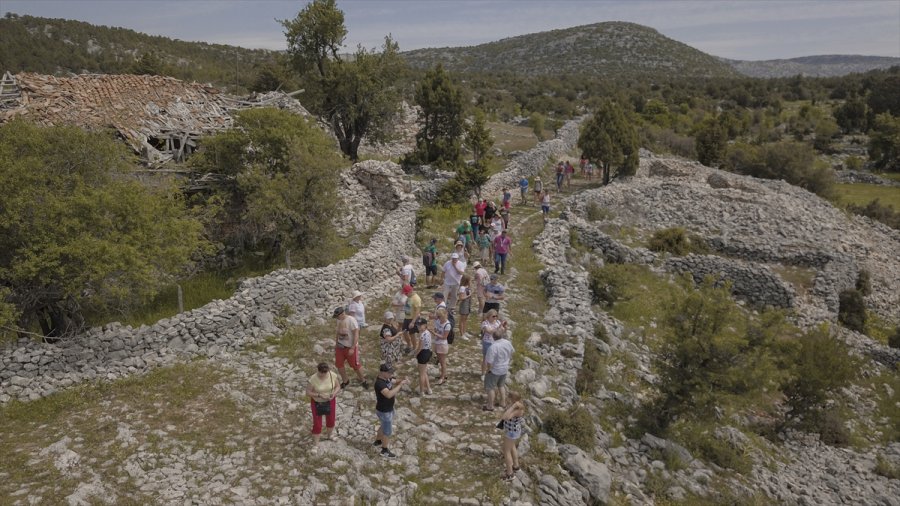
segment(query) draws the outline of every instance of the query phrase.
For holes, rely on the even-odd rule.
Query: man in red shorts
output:
[[[344,363],[348,362],[351,368],[355,370],[358,378],[363,388],[368,388],[369,384],[363,375],[359,353],[359,326],[355,318],[347,316],[343,307],[338,307],[333,311],[333,316],[336,320],[335,365],[341,377],[341,388],[345,388],[350,382],[345,371]]]

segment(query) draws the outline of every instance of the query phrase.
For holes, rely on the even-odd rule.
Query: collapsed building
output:
[[[0,125],[19,116],[42,126],[71,125],[93,130],[113,128],[147,164],[156,166],[171,161],[181,162],[197,148],[199,138],[230,128],[234,125],[233,112],[254,107],[277,107],[308,117],[309,113],[293,96],[303,90],[291,93],[271,92],[244,98],[226,94],[212,86],[185,82],[171,77],[148,75],[117,75],[87,74],[70,77],[60,77],[30,73],[11,74],[7,72],[0,81]]]

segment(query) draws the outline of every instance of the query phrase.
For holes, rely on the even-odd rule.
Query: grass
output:
[[[537,145],[538,141],[530,127],[524,126],[517,126],[504,123],[499,123],[489,122],[488,126],[495,140],[494,146],[498,148],[505,153],[528,150]],[[545,138],[549,139],[554,137],[552,132],[545,132]]]
[[[781,265],[777,265],[771,268],[785,281],[791,284],[799,296],[805,296],[813,287],[816,274],[816,269],[795,266]]]
[[[881,204],[892,206],[895,211],[900,211],[900,188],[887,186],[861,183],[853,183],[851,184],[836,184],[835,188],[840,203],[845,204],[866,205],[877,198]]]

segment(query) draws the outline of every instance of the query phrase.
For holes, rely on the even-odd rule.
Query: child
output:
[[[504,456],[506,469],[502,480],[507,481],[512,480],[514,473],[520,469],[518,460],[517,445],[524,429],[524,422],[525,406],[518,394],[514,392],[510,392],[510,404],[503,413],[502,420],[502,428],[504,432],[502,444],[502,452]]]

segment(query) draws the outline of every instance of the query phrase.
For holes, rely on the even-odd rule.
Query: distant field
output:
[[[534,135],[530,127],[509,125],[505,123],[487,123],[495,139],[495,147],[499,148],[505,153],[518,150],[526,150],[530,149],[536,145],[538,141]],[[553,131],[545,131],[545,139],[553,138]]]
[[[865,205],[877,198],[881,204],[888,205],[892,205],[895,211],[900,211],[900,188],[869,184],[855,183],[853,184],[839,184],[835,185],[841,202],[845,204],[850,204]]]

